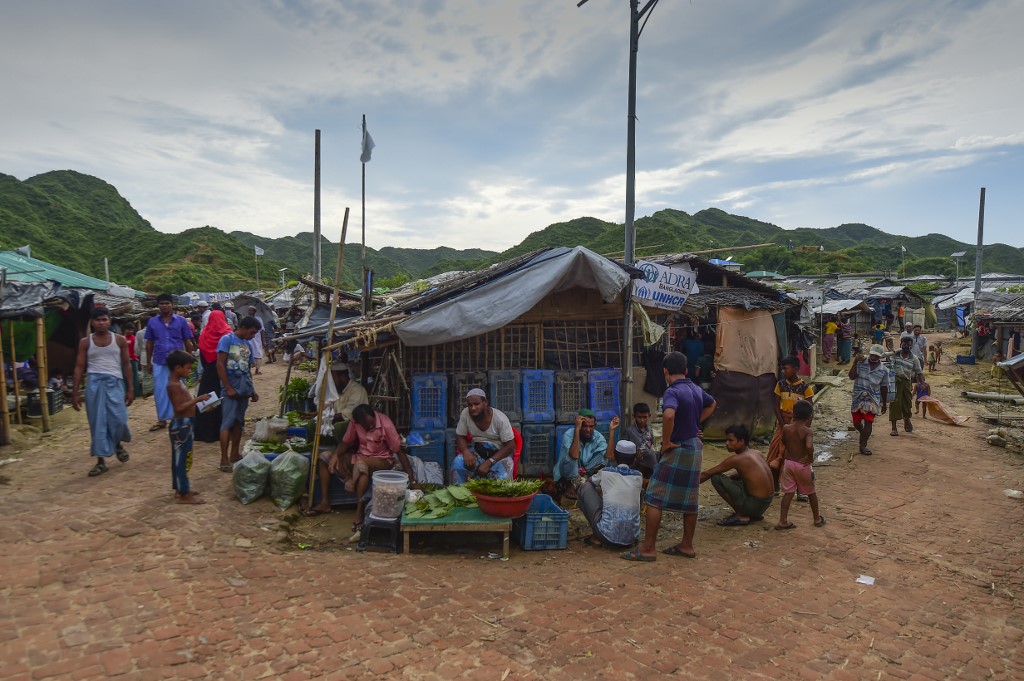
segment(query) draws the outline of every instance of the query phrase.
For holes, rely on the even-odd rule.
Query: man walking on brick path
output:
[[[872,430],[874,420],[879,413],[885,414],[887,410],[888,390],[888,371],[880,362],[885,353],[884,347],[876,344],[871,346],[867,361],[859,354],[855,357],[849,373],[849,378],[855,380],[851,408],[854,427],[860,433],[859,442],[859,452],[863,455],[871,455],[872,451],[867,446]]]
[[[107,308],[95,308],[92,313],[93,333],[79,342],[73,382],[73,407],[77,412],[81,407],[81,396],[79,390],[83,375],[87,371],[86,406],[91,438],[90,454],[96,458],[96,464],[89,472],[89,476],[97,476],[107,471],[106,459],[114,455],[124,464],[129,458],[120,441],[129,439],[127,406],[134,400],[134,388],[127,342],[123,336],[110,333],[110,318]]]
[[[913,413],[913,399],[914,391],[913,384],[923,381],[923,364],[912,351],[914,337],[912,333],[909,337],[903,337],[901,341],[901,349],[893,358],[893,365],[895,370],[896,390],[889,413],[892,428],[890,436],[898,436],[897,423],[901,418],[904,423],[904,430],[908,433],[913,432],[913,426],[911,420]]]
[[[173,407],[167,392],[169,373],[166,363],[167,355],[174,350],[184,350],[191,353],[194,349],[193,336],[185,319],[173,312],[173,297],[165,292],[157,297],[159,315],[150,318],[146,326],[145,341],[146,345],[147,369],[153,377],[154,401],[158,420],[149,430],[154,431],[164,428],[173,416]]]

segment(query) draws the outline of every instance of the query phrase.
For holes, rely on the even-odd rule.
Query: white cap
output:
[[[223,304],[224,309],[233,309],[234,307],[233,303],[229,301]]]
[[[615,446],[615,451],[617,453],[629,456],[636,454],[637,450],[636,444],[628,440],[619,440]]]
[[[198,307],[208,307],[209,303],[208,302],[204,300],[200,300],[197,304]]]
[[[466,395],[466,399],[473,396],[477,396],[486,399],[486,395],[485,391],[480,388],[473,388],[468,391]]]

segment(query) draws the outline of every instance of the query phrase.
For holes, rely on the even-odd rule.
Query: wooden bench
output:
[[[495,532],[502,535],[501,541],[502,557],[507,558],[509,554],[509,537],[512,523],[510,519],[494,518],[485,514],[478,508],[455,507],[447,516],[435,519],[420,518],[412,519],[408,518],[403,514],[401,528],[404,538],[404,554],[410,554],[410,534],[414,532]]]

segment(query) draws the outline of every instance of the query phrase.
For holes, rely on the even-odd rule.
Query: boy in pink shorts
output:
[[[795,529],[796,525],[788,521],[788,512],[795,493],[806,494],[812,511],[815,527],[822,527],[827,523],[826,518],[819,513],[818,500],[813,482],[811,465],[814,451],[813,432],[810,427],[813,419],[813,404],[807,400],[799,400],[794,404],[792,422],[783,427],[782,438],[786,453],[786,457],[780,477],[781,490],[784,494],[781,504],[780,518],[774,529],[779,530]]]

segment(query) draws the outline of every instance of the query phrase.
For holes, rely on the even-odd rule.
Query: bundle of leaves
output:
[[[311,384],[309,380],[301,377],[292,377],[289,381],[284,391],[285,400],[291,402],[303,402],[307,397]]]
[[[405,507],[406,517],[411,519],[418,518],[436,519],[445,516],[457,507],[477,507],[478,505],[472,493],[464,487],[459,485],[453,485],[445,488],[440,488],[426,494],[416,502],[407,503]]]
[[[494,497],[513,498],[529,496],[538,492],[542,484],[541,480],[512,480],[477,478],[466,481],[465,487],[475,494]]]
[[[284,417],[287,418],[290,427],[295,426],[303,425],[304,421],[302,420],[301,415],[298,411],[289,411],[284,413]]]

